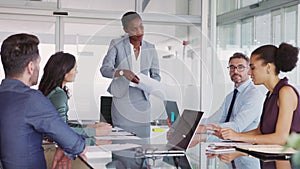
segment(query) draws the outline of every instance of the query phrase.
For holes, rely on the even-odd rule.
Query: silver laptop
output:
[[[191,142],[194,135],[195,135],[197,127],[203,114],[204,113],[200,111],[188,110],[184,110],[184,111],[179,119],[174,131],[171,134],[167,144],[150,144],[142,145],[142,147],[137,148],[136,151],[142,151],[143,153],[146,157],[153,156],[174,156],[185,155],[185,153]]]

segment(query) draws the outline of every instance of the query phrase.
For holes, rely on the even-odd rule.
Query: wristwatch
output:
[[[124,71],[122,70],[120,70],[119,73],[120,76],[123,76],[124,75]]]

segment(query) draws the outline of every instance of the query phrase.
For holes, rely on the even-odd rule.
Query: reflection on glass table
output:
[[[102,153],[102,156],[91,156],[86,158],[86,163],[95,168],[150,168],[148,167],[155,168],[159,167],[168,168],[198,168],[199,154],[199,146],[195,146],[194,148],[188,149],[186,156],[177,156],[173,154],[171,156],[165,155],[167,154],[161,155],[145,156],[144,151],[141,151],[141,146],[137,147],[132,147],[124,150],[110,151],[111,154]],[[149,142],[149,140],[139,139],[141,140],[132,139],[134,140],[115,140],[111,143],[119,145],[125,144],[132,145],[142,145]],[[110,146],[105,145],[106,148]],[[107,154],[104,157],[103,154]],[[187,167],[192,166],[194,167]]]
[[[243,152],[238,151],[223,153],[216,153],[218,154],[210,153],[206,153],[208,152],[203,153],[203,150],[207,148],[210,144],[211,143],[201,143],[202,156],[201,161],[207,162],[205,167],[211,169],[232,168],[234,167],[238,169],[257,169],[295,169],[298,167],[293,166],[290,160],[291,159],[285,160],[278,160],[278,157],[274,158],[273,157],[263,158],[263,156],[259,156],[255,157]]]
[[[118,151],[112,151],[110,155],[106,157],[100,157],[87,158],[86,161],[93,168],[160,168],[178,168],[213,169],[231,169],[233,165],[238,169],[295,169],[297,168],[292,166],[290,160],[271,160],[273,159],[263,160],[250,156],[246,153],[235,151],[228,153],[217,154],[207,153],[206,148],[212,143],[201,143],[193,147],[188,149],[185,156],[160,156],[146,157],[135,147],[124,150]],[[119,140],[118,142],[114,141],[113,144],[124,144],[129,142],[132,144],[142,144],[145,142],[142,140]]]
[[[207,148],[211,143],[200,142],[201,143],[189,148],[187,151],[185,156],[158,156],[148,157],[144,156],[143,151],[138,151],[137,147],[128,147],[128,149],[122,150],[110,151],[110,155],[106,156],[95,156],[91,158],[86,158],[86,163],[90,165],[93,168],[178,168],[213,169],[231,169],[233,165],[239,169],[295,169],[297,168],[292,166],[289,160],[277,160],[257,158],[245,153],[238,151],[232,151],[228,153],[215,154],[206,152]],[[131,140],[116,140],[112,141],[112,144],[116,144],[123,145],[121,144],[138,145],[142,145],[151,141],[143,139],[133,139]]]
[[[159,156],[145,157],[141,154],[133,149],[129,149],[131,150],[125,150],[114,152],[112,154],[112,161],[106,164],[107,169],[108,168],[129,168],[134,169],[153,168],[179,168],[190,169],[192,168],[190,163],[187,157],[185,156]]]

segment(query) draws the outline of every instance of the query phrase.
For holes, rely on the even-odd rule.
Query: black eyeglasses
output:
[[[245,68],[248,68],[243,65],[233,66],[235,65],[231,65],[227,67],[231,72],[234,72],[236,68],[238,72],[241,72],[245,70]]]

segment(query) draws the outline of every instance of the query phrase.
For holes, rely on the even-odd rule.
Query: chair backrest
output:
[[[111,116],[111,112],[112,98],[111,96],[101,96],[100,99],[100,121],[102,122],[106,122],[112,125],[113,127],[113,124]]]

